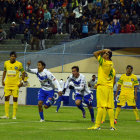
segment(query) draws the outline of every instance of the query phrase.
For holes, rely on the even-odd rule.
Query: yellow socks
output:
[[[109,115],[110,123],[110,127],[113,127],[114,129],[114,110],[112,109],[107,109]]]
[[[104,107],[103,113],[102,122],[106,122],[105,121],[107,113],[107,109],[105,108]]]
[[[140,120],[139,119],[138,109],[136,108],[137,109],[133,109],[134,113],[136,117],[136,120]]]
[[[115,115],[115,119],[118,119],[118,116],[121,110],[121,107],[117,107],[116,110]]]
[[[17,102],[13,102],[13,117],[16,117],[16,115],[18,104]]]
[[[96,122],[95,127],[100,127],[101,121],[103,114],[103,112],[104,108],[98,107],[97,111]]]
[[[9,101],[5,101],[5,114],[8,118],[9,116]]]

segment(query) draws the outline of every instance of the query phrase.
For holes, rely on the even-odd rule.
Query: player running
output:
[[[72,69],[72,75],[69,76],[65,85],[64,94],[66,89],[68,86],[70,90],[71,89],[75,90],[75,103],[80,110],[81,110],[83,114],[83,118],[85,118],[85,109],[84,109],[82,104],[82,100],[87,104],[91,117],[91,121],[94,122],[94,111],[92,105],[91,91],[88,88],[85,77],[83,74],[79,73],[79,67],[77,66],[73,66]]]
[[[70,90],[69,87],[68,88],[66,88],[65,93],[62,95],[59,96],[58,100],[57,100],[57,109],[56,109],[56,112],[58,112],[60,108],[61,105],[61,103],[63,101],[63,104],[68,105],[69,104],[69,95],[70,95]],[[61,87],[64,90],[65,82],[62,83],[62,81],[61,81],[62,84],[59,85],[63,85]],[[68,77],[69,78],[69,77]],[[59,82],[60,83],[60,82]]]
[[[14,53],[14,51],[10,53],[10,60],[6,61],[5,60],[4,66],[4,70],[2,80],[2,85],[4,86],[5,100],[5,116],[0,117],[3,119],[9,119],[9,102],[11,94],[13,97],[13,114],[12,119],[16,119],[16,114],[18,105],[18,101],[19,89],[23,84],[24,81],[21,81],[20,83],[20,71],[22,74],[22,80],[24,79],[25,75],[24,69],[21,62],[16,61],[17,56],[15,51]]]
[[[134,113],[136,117],[136,121],[140,121],[139,120],[138,110],[136,106],[137,94],[137,87],[139,84],[138,80],[137,79],[136,75],[132,74],[133,68],[131,65],[128,65],[126,69],[126,74],[122,74],[118,82],[118,85],[117,90],[115,96],[116,98],[120,89],[121,89],[121,90],[118,100],[115,116],[115,121],[113,122],[117,123],[118,116],[121,110],[121,106],[125,106],[127,102],[128,107],[129,106],[132,106]]]
[[[53,75],[51,72],[46,69],[45,70],[46,64],[42,61],[38,61],[37,66],[37,68],[35,69],[30,69],[29,67],[31,64],[30,60],[28,63],[27,61],[27,68],[26,68],[28,72],[35,74],[36,74],[40,82],[42,87],[41,88],[38,93],[38,102],[39,114],[41,119],[40,122],[44,122],[43,107],[42,109],[43,103],[46,110],[47,109],[52,105],[53,105],[54,101],[54,90],[56,86],[58,89],[58,94],[61,94],[62,96],[62,90],[60,86],[58,81],[57,80]]]
[[[94,129],[99,130],[100,128],[101,120],[103,116],[103,113],[104,109],[107,109],[109,115],[110,121],[110,130],[115,130],[114,125],[114,97],[113,88],[115,76],[115,71],[113,67],[113,63],[111,59],[112,55],[112,54],[111,50],[107,49],[103,49],[105,50],[101,50],[94,52],[94,56],[95,56],[99,63],[98,75],[97,88],[96,99],[97,97],[97,113],[95,126],[88,128],[89,129]]]

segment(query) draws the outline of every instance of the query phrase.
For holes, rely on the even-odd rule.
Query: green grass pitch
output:
[[[62,107],[58,113],[55,112],[56,108],[57,107],[52,107],[47,110],[44,110],[44,114],[46,121],[47,122],[40,123],[39,120],[40,120],[37,106],[19,106],[18,109],[17,116],[17,120],[7,119],[9,120],[0,119],[0,140],[94,140],[92,139],[99,140],[140,140],[140,122],[135,122],[135,117],[132,110],[122,110],[120,114],[118,123],[116,125],[117,130],[113,131],[109,130],[109,120],[107,116],[106,121],[105,123],[101,125],[101,130],[87,130],[87,128],[92,126],[93,124],[90,120],[90,116],[88,111],[86,107],[86,119],[82,118],[82,114],[80,110],[79,110],[75,107]],[[4,107],[2,104],[0,107],[0,116],[4,115]],[[10,108],[10,116],[12,116],[12,105]],[[96,108],[95,110],[95,117],[96,115]]]

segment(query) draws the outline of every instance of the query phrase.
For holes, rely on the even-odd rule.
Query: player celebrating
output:
[[[46,69],[45,70],[46,64],[42,61],[38,61],[37,66],[39,68],[35,69],[30,69],[29,67],[31,64],[30,60],[27,64],[27,71],[31,73],[36,74],[40,82],[42,87],[39,92],[38,95],[38,105],[40,117],[41,118],[40,122],[44,122],[43,108],[42,107],[44,103],[44,106],[47,110],[54,102],[54,93],[55,85],[58,89],[58,94],[61,94],[62,96],[62,90],[60,86],[58,81],[57,80],[53,75],[53,74]]]
[[[82,98],[87,105],[91,116],[91,121],[94,122],[94,111],[92,105],[91,91],[88,88],[86,81],[85,76],[80,73],[79,72],[79,67],[77,66],[73,66],[72,69],[72,75],[70,75],[66,82],[64,91],[64,93],[69,84],[69,89],[71,89],[75,90],[75,102],[78,108],[82,111],[83,115],[83,118],[85,118],[85,109],[83,107],[82,102]]]
[[[10,53],[10,59],[11,60],[5,61],[4,66],[4,70],[2,80],[2,85],[4,86],[5,100],[5,116],[0,117],[4,119],[9,119],[9,100],[11,95],[13,95],[13,114],[12,119],[16,119],[16,115],[18,104],[18,99],[19,89],[23,84],[23,82],[20,82],[20,72],[21,72],[23,76],[22,75],[22,79],[24,79],[25,75],[24,69],[22,65],[23,64],[17,61],[16,60],[16,56],[17,58],[16,51],[15,53],[14,51]]]
[[[118,116],[121,110],[121,106],[125,106],[126,102],[128,106],[132,106],[133,108],[134,113],[136,117],[136,121],[140,121],[139,120],[138,110],[136,106],[137,94],[137,87],[139,84],[138,80],[137,79],[136,75],[132,74],[133,68],[131,65],[128,65],[126,69],[126,74],[122,74],[118,82],[118,85],[117,90],[115,96],[116,98],[121,87],[121,90],[118,101],[115,115],[115,121],[113,122],[117,123]]]
[[[62,95],[60,95],[57,101],[57,107],[56,112],[58,112],[60,108],[62,100],[64,104],[67,105],[69,104],[69,97],[70,91],[69,86],[67,89],[66,87],[65,93]],[[62,84],[59,85],[62,85],[61,88],[64,89],[65,83],[65,81],[63,84],[62,82],[62,80],[58,83],[62,83]],[[69,78],[69,77],[68,76],[68,78]]]
[[[113,68],[113,63],[111,59],[112,55],[112,54],[111,50],[107,49],[103,49],[105,50],[101,50],[94,52],[94,55],[97,59],[99,63],[98,75],[97,88],[96,99],[97,97],[97,113],[95,126],[88,128],[89,129],[100,129],[101,120],[103,116],[103,112],[106,107],[107,110],[109,115],[110,121],[110,126],[111,126],[110,130],[115,130],[114,125],[114,109],[113,111],[114,105],[114,101],[113,86],[115,79],[114,81],[115,75],[115,70]]]

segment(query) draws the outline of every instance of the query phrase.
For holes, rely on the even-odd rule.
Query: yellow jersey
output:
[[[98,70],[98,78],[97,85],[101,85],[108,86],[113,88],[115,73],[115,69],[113,67],[113,62],[111,61],[106,60],[100,56],[98,56],[99,67]]]
[[[125,75],[127,74],[122,74],[119,80],[118,79],[118,84],[121,85],[121,94],[126,94],[130,93],[134,94],[134,87],[138,85],[139,85],[139,83],[137,79],[136,75],[132,74],[129,76]]]
[[[21,62],[15,61],[15,63],[11,63],[9,59],[8,61],[5,61],[4,66],[4,71],[6,71],[5,86],[5,88],[10,88],[8,87],[12,88],[16,88],[20,83],[20,72],[23,73],[24,71],[24,69]]]

